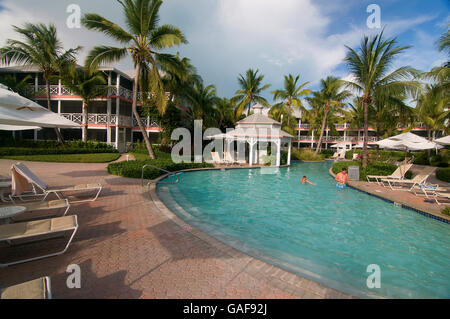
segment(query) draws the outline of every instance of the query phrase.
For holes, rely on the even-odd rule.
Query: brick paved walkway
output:
[[[245,255],[216,241],[205,234],[182,226],[179,222],[161,211],[160,203],[152,201],[149,192],[144,190],[136,180],[107,175],[105,164],[69,164],[28,162],[27,166],[51,186],[62,186],[80,183],[103,183],[104,189],[101,196],[96,202],[73,205],[70,214],[77,214],[80,227],[69,250],[63,255],[0,269],[0,287],[5,287],[44,276],[52,277],[53,298],[349,298],[344,294],[299,277]],[[69,264],[79,264],[82,274],[82,289],[67,289],[66,284],[67,274],[66,269]],[[7,175],[13,160],[0,160],[0,175]]]

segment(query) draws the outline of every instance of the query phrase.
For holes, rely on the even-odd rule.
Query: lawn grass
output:
[[[4,156],[0,157],[2,159],[9,159],[23,161],[48,162],[74,163],[106,163],[111,162],[116,160],[120,157],[120,153],[95,153],[93,154],[65,154],[43,155],[32,155],[10,156]]]

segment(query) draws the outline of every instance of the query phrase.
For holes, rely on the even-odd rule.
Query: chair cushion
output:
[[[47,281],[45,276],[41,278],[24,283],[9,287],[3,290],[0,295],[0,299],[46,299],[50,296],[47,295]]]
[[[48,234],[48,233],[61,231],[73,229],[77,227],[77,221],[76,214],[72,216],[68,216],[50,219],[12,224],[0,225],[0,241],[17,239]]]

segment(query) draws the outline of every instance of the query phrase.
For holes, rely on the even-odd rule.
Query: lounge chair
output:
[[[331,158],[334,159],[338,159],[339,155],[338,151],[337,153],[336,151]]]
[[[71,203],[75,203],[93,201],[97,199],[102,189],[102,184],[83,184],[70,187],[60,188],[51,188],[44,182],[40,179],[23,164],[21,162],[13,165],[11,169],[12,173],[12,193],[10,196],[11,199],[17,198],[23,201],[28,197],[32,197],[34,198],[42,196],[42,202],[51,194],[55,194],[60,199],[64,199],[62,193],[73,192],[77,192],[96,191],[95,195],[92,199],[75,201],[71,201]]]
[[[9,287],[8,288],[0,289],[0,299],[52,299],[51,290],[51,282],[49,277],[44,277]]]
[[[392,174],[387,176],[371,175],[367,175],[367,181],[370,183],[374,183],[370,180],[375,178],[375,182],[380,185],[382,185],[381,180],[382,179],[403,179],[406,173],[413,165],[411,164],[405,164],[407,165],[402,165],[397,168]]]
[[[217,152],[211,152],[213,163],[222,164],[226,164],[226,162],[220,158],[219,153]]]
[[[438,198],[442,198],[448,200],[450,200],[450,193],[448,193],[449,189],[443,188],[438,185],[434,185],[428,184],[430,185],[419,185],[414,187],[411,191],[417,196],[422,196],[427,198],[428,199],[435,200],[438,205],[442,205],[441,204],[438,200]]]
[[[224,159],[227,163],[232,164],[238,164],[238,161],[234,160],[233,156],[228,152],[224,152]]]
[[[345,160],[346,152],[341,152],[340,154],[339,152],[339,156],[338,159],[340,159]]]
[[[404,190],[409,191],[420,185],[426,185],[426,181],[430,176],[437,169],[434,167],[426,166],[423,170],[412,179],[411,180],[399,179],[395,179],[385,178],[381,179],[382,185],[388,187],[384,184],[386,183],[393,190]],[[401,185],[406,186],[406,188],[402,188]]]
[[[61,199],[63,200],[42,201],[32,202],[28,202],[17,204],[16,203],[5,205],[1,205],[0,207],[16,206],[17,205],[25,207],[26,211],[22,214],[17,217],[11,219],[16,222],[18,221],[38,219],[43,217],[47,218],[56,216],[61,217],[66,216],[69,210],[71,205],[67,199]],[[50,214],[46,214],[42,216],[41,212],[53,212]]]
[[[77,216],[75,215],[63,217],[27,222],[3,225],[0,225],[0,243],[5,242],[12,246],[16,241],[20,246],[20,243],[28,243],[40,241],[45,242],[43,239],[48,240],[64,233],[70,232],[70,236],[63,250],[30,258],[9,262],[0,263],[0,267],[6,267],[8,266],[63,254],[68,248],[78,228]]]

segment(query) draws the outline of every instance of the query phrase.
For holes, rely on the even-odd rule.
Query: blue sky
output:
[[[387,36],[397,36],[400,45],[413,46],[395,62],[396,66],[409,65],[422,70],[426,70],[443,62],[447,57],[437,51],[435,43],[450,23],[450,2],[446,0],[391,0],[387,1],[339,0],[333,1],[315,0],[165,0],[161,10],[161,22],[176,25],[184,31],[190,44],[170,50],[190,58],[207,84],[216,84],[219,96],[231,97],[237,89],[237,76],[250,68],[259,69],[265,76],[265,82],[273,85],[264,95],[271,100],[270,91],[282,87],[284,74],[300,74],[301,81],[311,81],[310,88],[317,89],[319,80],[329,75],[348,78],[348,71],[342,61],[346,52],[345,45],[356,48],[364,34],[371,34],[380,30],[367,28],[366,21],[369,15],[366,11],[368,5],[374,3],[381,7],[381,22]],[[97,44],[114,44],[100,34],[84,30],[68,29],[65,23],[67,16],[66,9],[69,4],[79,4],[83,13],[96,12],[122,24],[120,6],[113,0],[53,0],[0,0],[0,42],[15,37],[10,24],[21,24],[26,21],[39,22],[51,22],[57,25],[60,36],[67,48],[82,44],[85,48],[80,57],[82,61],[89,49]],[[125,70],[133,68],[129,60],[125,60],[117,66]]]

